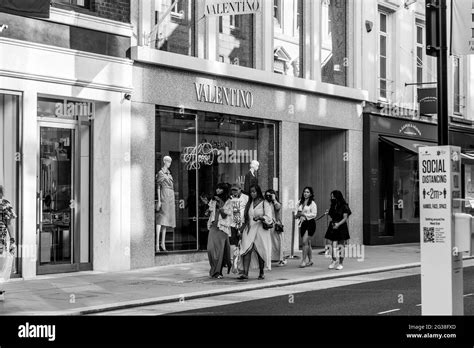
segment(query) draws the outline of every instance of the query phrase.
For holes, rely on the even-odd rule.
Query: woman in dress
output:
[[[264,277],[264,267],[271,271],[271,239],[270,230],[266,230],[263,226],[263,222],[269,223],[273,222],[270,217],[272,213],[270,204],[264,200],[261,188],[256,185],[250,186],[250,195],[245,212],[245,222],[242,229],[241,254],[243,265],[243,273],[238,279],[247,281],[250,268],[254,269],[258,268],[260,272],[258,279],[263,281]]]
[[[218,184],[215,197],[209,202],[209,210],[210,216],[208,222],[208,227],[209,231],[207,248],[208,252],[208,257],[211,268],[209,273],[211,278],[222,279],[223,277],[222,271],[224,266],[228,266],[228,275],[232,266],[230,251],[230,245],[229,238],[231,234],[232,206],[229,191],[228,184]]]
[[[10,202],[4,198],[4,187],[0,184],[0,270],[3,270],[3,274],[0,274],[0,278],[2,278],[2,282],[0,282],[0,301],[4,301],[5,297],[5,292],[3,289],[3,281],[8,281],[10,277],[11,268],[13,260],[12,256],[15,252],[16,247],[15,245],[15,241],[11,233],[11,220],[16,218],[16,215]]]
[[[285,266],[287,262],[284,258],[283,250],[282,245],[283,232],[277,232],[275,226],[276,223],[281,221],[281,210],[282,206],[278,199],[274,190],[270,189],[265,192],[265,200],[270,204],[272,212],[271,218],[272,218],[275,224],[270,230],[271,231],[272,251],[272,261],[278,262],[279,267]]]
[[[163,251],[166,251],[165,241],[166,241],[166,227],[175,228],[176,224],[175,199],[173,178],[169,169],[171,167],[172,159],[168,156],[163,157],[163,167],[158,173],[156,179],[157,200],[156,207],[156,251],[160,251],[160,246]],[[161,235],[161,245],[160,242],[160,233]]]
[[[312,249],[311,242],[313,237],[316,230],[316,226],[317,206],[314,200],[314,190],[310,187],[306,187],[303,191],[299,204],[298,211],[295,218],[299,219],[300,235],[302,239],[303,244],[302,259],[302,263],[300,264],[300,268],[308,267],[313,265],[312,258]],[[308,262],[304,261],[308,258]]]
[[[331,205],[328,213],[332,220],[324,237],[332,242],[332,261],[328,268],[330,269],[343,270],[344,248],[350,238],[347,222],[350,215],[351,215],[351,211],[341,192],[336,190],[331,193]],[[339,260],[337,260],[337,256],[339,256]]]

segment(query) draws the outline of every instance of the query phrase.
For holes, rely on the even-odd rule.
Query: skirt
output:
[[[224,232],[218,229],[215,223],[214,223],[209,230],[208,243],[207,247],[209,263],[211,268],[209,274],[212,278],[217,275],[222,275],[222,269],[226,266],[230,269],[232,266],[232,261],[230,253],[230,248],[229,239],[228,235]]]
[[[313,218],[312,220],[306,220],[302,222],[300,229],[300,234],[302,238],[303,238],[307,230],[309,238],[310,237],[313,237],[315,233],[316,229],[316,222]]]
[[[338,229],[333,229],[333,222],[331,222],[328,227],[327,231],[324,238],[334,242],[335,241],[345,241],[350,239],[347,223],[342,224]]]

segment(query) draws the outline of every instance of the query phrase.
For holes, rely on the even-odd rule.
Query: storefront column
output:
[[[363,132],[358,130],[347,130],[347,153],[343,155],[346,161],[347,159],[347,196],[346,198],[352,211],[349,221],[349,230],[351,238],[350,243],[355,244],[363,244],[363,206],[361,203],[363,196]]]
[[[151,267],[155,266],[155,220],[154,203],[155,177],[155,105],[151,104],[134,102],[132,105],[132,128],[131,137],[132,141],[131,148],[131,185],[132,189],[131,196],[131,208],[132,212],[131,223],[131,269]]]
[[[22,112],[23,118],[23,142],[22,165],[23,186],[22,187],[22,214],[20,217],[22,224],[22,241],[21,245],[22,265],[22,278],[27,279],[36,277],[37,265],[37,222],[36,203],[37,181],[36,176],[38,158],[37,160],[38,143],[37,138],[38,134],[37,121],[37,95],[36,90],[25,90],[23,96],[23,108]]]
[[[93,244],[93,264],[94,270],[105,271],[117,271],[130,269],[130,223],[131,211],[130,192],[131,188],[130,181],[130,165],[131,161],[130,144],[130,131],[131,127],[130,110],[130,102],[122,99],[122,95],[118,95],[109,103],[96,103],[96,116],[94,122],[94,146],[93,179],[94,190],[93,197]]]
[[[299,147],[299,124],[291,122],[282,122],[280,129],[281,148],[280,155],[280,191],[281,201],[283,205],[282,217],[285,228],[285,232],[283,235],[283,248],[285,255],[289,254],[291,249],[292,227],[293,222],[292,217],[292,212],[296,210],[299,192],[299,175],[298,171],[299,165],[299,156],[297,155]],[[298,235],[295,234],[294,251],[298,250]]]

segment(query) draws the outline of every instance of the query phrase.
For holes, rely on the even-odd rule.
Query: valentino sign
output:
[[[254,100],[252,92],[239,89],[231,88],[220,86],[208,84],[200,83],[195,83],[196,96],[198,101],[208,103],[217,104],[250,109],[254,105]]]
[[[214,0],[212,1],[208,1],[205,7],[205,16],[212,16],[235,15],[251,14],[255,13],[260,12],[261,8],[260,0],[233,1],[224,1]]]

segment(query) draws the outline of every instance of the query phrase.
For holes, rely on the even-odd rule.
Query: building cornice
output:
[[[318,94],[360,102],[368,101],[368,91],[361,90],[303,79],[290,76],[281,75],[270,72],[227,64],[219,62],[206,60],[157,50],[142,46],[131,47],[131,57],[134,61],[149,64],[196,72],[204,74],[272,86],[297,90],[305,92]]]
[[[131,24],[111,20],[99,17],[67,10],[51,7],[50,18],[44,20],[88,29],[132,38],[133,28]]]

